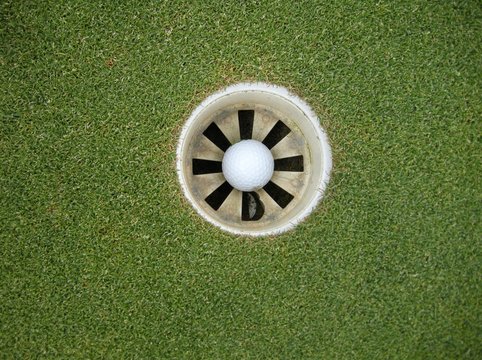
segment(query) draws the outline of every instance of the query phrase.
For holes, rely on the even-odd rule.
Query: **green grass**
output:
[[[376,359],[481,358],[481,303],[481,167],[482,11],[477,1],[236,1],[221,2],[144,2],[113,5],[114,1],[2,1],[0,8],[0,358],[270,358]],[[318,210],[294,231],[272,238],[250,239],[223,234],[197,217],[182,196],[175,173],[175,148],[182,123],[207,94],[237,81],[266,81],[289,87],[314,107],[331,139],[334,158],[333,176],[326,196]]]

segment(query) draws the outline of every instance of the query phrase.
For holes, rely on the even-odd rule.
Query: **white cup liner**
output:
[[[331,150],[327,135],[321,127],[317,116],[308,104],[284,87],[259,82],[257,83],[241,83],[230,86],[207,97],[191,114],[182,129],[177,148],[177,173],[184,194],[199,215],[212,224],[223,230],[237,235],[258,236],[277,235],[293,228],[313,212],[320,201],[327,187],[332,166]],[[275,159],[285,154],[290,155],[303,154],[304,171],[299,173],[279,173],[273,177],[274,182],[284,185],[293,196],[293,200],[283,208],[279,206],[261,189],[259,195],[266,207],[266,215],[257,221],[242,221],[239,215],[241,211],[239,207],[242,195],[237,189],[233,191],[223,205],[215,210],[206,203],[205,197],[224,181],[222,173],[199,175],[193,175],[193,158],[197,157],[222,161],[222,151],[203,138],[203,132],[209,124],[216,122],[231,142],[239,141],[237,122],[225,120],[240,109],[254,109],[256,116],[253,137],[258,136],[260,141],[273,126],[271,119],[282,119],[292,130],[289,137],[275,145],[272,150]],[[264,124],[260,119],[267,119]]]

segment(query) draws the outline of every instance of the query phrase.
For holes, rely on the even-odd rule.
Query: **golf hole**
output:
[[[265,83],[241,83],[226,88],[209,96],[193,112],[182,129],[177,149],[177,172],[183,192],[198,214],[214,225],[230,233],[253,236],[274,235],[290,230],[309,215],[320,201],[328,183],[332,164],[330,147],[326,134],[320,125],[318,117],[305,102],[285,88]],[[224,155],[229,149],[230,155],[229,163],[223,162]],[[266,156],[266,150],[272,153]]]

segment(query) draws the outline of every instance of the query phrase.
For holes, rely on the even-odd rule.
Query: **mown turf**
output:
[[[357,358],[376,359],[481,358],[481,329],[480,122],[481,114],[481,9],[478,1],[238,1],[217,2],[182,2],[46,1],[1,1],[0,12],[0,358]],[[334,170],[328,193],[318,211],[294,231],[275,238],[247,239],[223,234],[197,217],[181,195],[175,172],[175,148],[180,127],[191,111],[207,94],[236,81],[267,80],[290,88],[313,105],[330,137],[334,156]]]

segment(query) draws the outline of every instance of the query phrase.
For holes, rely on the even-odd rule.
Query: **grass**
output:
[[[18,1],[3,0],[0,7],[0,358],[361,358],[372,359],[481,358],[480,152],[482,11],[477,1],[354,1],[306,2],[274,1],[180,2]],[[223,234],[197,217],[182,196],[175,173],[175,148],[181,124],[206,95],[230,83],[255,80],[271,82],[291,88],[315,108],[332,142],[335,169],[326,197],[316,213],[292,232],[273,238],[250,239]]]

